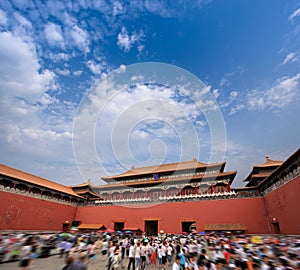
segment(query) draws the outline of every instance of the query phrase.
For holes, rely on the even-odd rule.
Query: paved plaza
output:
[[[35,260],[29,268],[29,269],[40,270],[60,270],[63,268],[64,264],[64,259],[60,258],[59,259],[59,255],[54,255],[47,258],[40,258]],[[96,257],[96,259],[91,261],[88,266],[88,270],[106,270],[107,257],[103,257],[99,253]],[[8,263],[4,263],[0,264],[0,269],[3,270],[14,270],[19,269],[18,264],[18,262],[10,262]],[[126,258],[125,257],[124,264],[125,268],[123,268],[123,269],[127,270],[128,259]],[[146,269],[157,269],[159,268],[152,266],[148,265],[147,264]],[[171,266],[167,266],[168,270],[173,268]],[[122,269],[122,268],[121,266],[120,269]]]

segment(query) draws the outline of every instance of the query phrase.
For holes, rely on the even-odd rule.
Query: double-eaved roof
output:
[[[152,174],[159,173],[171,172],[189,170],[193,170],[201,168],[203,169],[207,168],[216,167],[222,172],[224,169],[226,162],[221,162],[208,164],[200,162],[195,159],[188,161],[171,163],[167,164],[163,164],[151,166],[140,167],[138,168],[133,167],[129,170],[121,174],[112,176],[102,177],[102,179],[106,181],[109,180],[114,179],[116,180],[120,178],[126,178]]]
[[[248,182],[246,186],[248,187],[251,186],[255,186],[264,179],[270,175],[275,170],[284,163],[282,162],[284,161],[271,160],[268,155],[266,155],[266,159],[264,163],[253,166],[253,168],[249,175],[247,177],[243,182]]]

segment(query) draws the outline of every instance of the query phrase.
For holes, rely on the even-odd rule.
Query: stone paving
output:
[[[39,258],[33,261],[32,265],[27,269],[40,270],[60,270],[63,268],[64,264],[64,259],[60,258],[59,259],[59,255],[53,255],[47,258]],[[88,270],[106,270],[107,257],[103,257],[99,254],[98,254],[95,259],[90,262],[88,266]],[[7,262],[9,263],[4,263],[0,264],[0,269],[3,270],[14,270],[19,269],[18,264],[18,262]],[[153,266],[147,265],[145,270],[150,269],[159,269]],[[127,270],[127,267],[128,259],[125,258],[124,263],[125,268],[122,269]],[[172,267],[168,265],[167,270],[173,269],[172,268]],[[123,268],[119,267],[120,270]]]

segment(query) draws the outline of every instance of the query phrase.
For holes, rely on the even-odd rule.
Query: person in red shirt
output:
[[[227,262],[228,263],[229,263],[231,255],[229,251],[227,250],[229,249],[225,249],[223,253],[224,255],[224,257]]]

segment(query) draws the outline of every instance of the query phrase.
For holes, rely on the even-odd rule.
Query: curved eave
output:
[[[258,189],[263,187],[267,183],[274,178],[280,173],[286,169],[289,165],[290,164],[296,160],[300,158],[300,148],[298,148],[288,159],[283,162],[281,166],[277,167],[272,173],[257,185],[257,187]]]
[[[82,198],[69,187],[62,185],[46,179],[27,173],[2,164],[0,164],[0,175],[13,179],[15,179],[19,181],[22,181],[27,184],[31,184],[39,187],[46,188],[53,191],[63,193],[70,196],[70,195],[73,196]]]
[[[126,183],[109,184],[96,187],[96,188],[101,189],[106,189],[118,187],[122,187],[126,186],[129,187],[145,185],[151,185],[151,184],[155,185],[165,183],[169,183],[181,181],[185,180],[190,182],[193,180],[199,180],[199,179],[203,180],[213,178],[217,179],[221,179],[225,177],[230,178],[230,183],[231,183],[236,175],[237,171],[232,171],[234,172],[225,172],[217,174],[209,174],[195,175],[190,178],[184,177],[180,177],[165,179],[157,180],[145,181],[141,181]]]
[[[75,188],[88,187],[93,187],[91,188],[96,187],[90,182],[86,182],[81,184],[76,185],[68,186],[73,189],[73,188],[77,189]]]
[[[195,164],[195,163],[185,167],[184,164],[175,165],[171,164],[165,164],[158,166],[153,166],[138,168],[133,169],[118,175],[112,176],[102,177],[101,179],[105,181],[109,181],[114,180],[121,178],[127,177],[149,175],[149,174],[160,173],[172,172],[184,170],[188,170],[202,168],[208,168],[219,167],[221,171],[223,171],[226,163],[225,161],[223,162],[208,164],[197,162],[199,164]],[[166,169],[163,169],[163,166],[172,166],[177,168],[170,168],[166,167]],[[143,169],[145,169],[145,171],[139,172],[139,171]]]
[[[257,174],[253,174],[250,179],[246,181],[245,179],[244,182],[250,182],[254,180],[254,179],[258,179],[262,178],[263,179],[269,176],[272,172],[268,173],[263,173]]]

